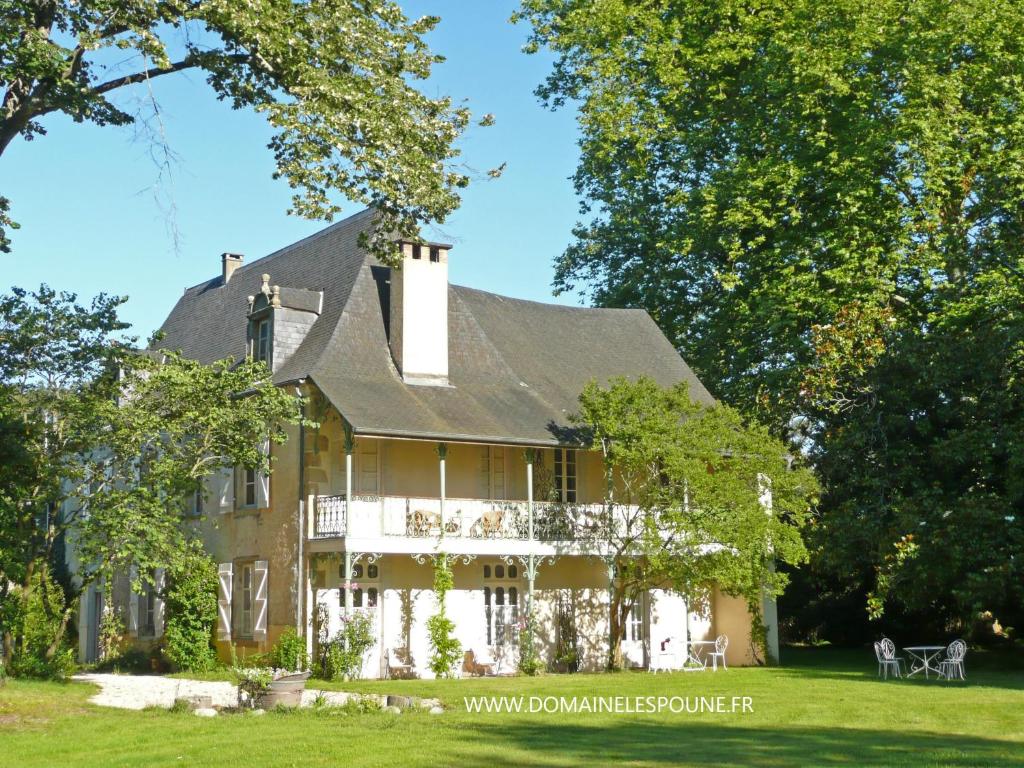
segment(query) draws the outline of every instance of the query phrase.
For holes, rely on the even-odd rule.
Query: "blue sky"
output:
[[[199,72],[160,78],[153,83],[168,144],[176,154],[168,181],[151,155],[152,144],[130,128],[101,128],[52,115],[43,123],[49,134],[28,143],[18,138],[2,157],[2,192],[12,200],[13,216],[23,227],[14,234],[14,254],[0,257],[0,288],[37,287],[41,282],[88,297],[100,292],[130,296],[121,314],[143,338],[158,326],[184,289],[218,273],[220,252],[242,252],[251,261],[326,226],[285,215],[291,197],[285,183],[272,181],[273,161],[266,145],[270,133],[259,116],[218,103]],[[450,264],[450,281],[522,298],[577,303],[575,296],[552,297],[553,260],[568,244],[578,211],[570,177],[577,159],[575,115],[570,109],[552,113],[538,103],[532,91],[549,70],[549,56],[522,54],[527,28],[507,22],[517,3],[504,1],[408,0],[402,4],[410,15],[438,14],[443,20],[428,39],[432,48],[448,58],[423,87],[428,94],[464,99],[475,115],[494,113],[497,125],[487,128],[472,127],[462,141],[463,160],[481,174],[505,161],[509,165],[499,180],[480,180],[465,191],[462,206],[437,234],[454,243]],[[144,96],[141,90],[119,97],[129,106]],[[176,247],[170,221],[181,238]]]

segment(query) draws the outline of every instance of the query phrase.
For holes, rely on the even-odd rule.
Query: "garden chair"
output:
[[[949,680],[956,674],[961,680],[965,680],[964,658],[966,654],[967,646],[963,640],[957,639],[952,642],[947,649],[947,655],[945,660],[941,661],[939,666],[940,674],[944,679]]]
[[[412,676],[413,667],[411,663],[404,662],[399,658],[394,650],[389,649],[385,651],[386,671],[386,675],[389,679],[395,677],[396,672],[401,676]]]
[[[888,662],[895,662],[896,676],[901,678],[902,674],[902,667],[905,663],[904,658],[896,656],[896,647],[893,641],[883,636],[880,645],[884,659]]]
[[[480,669],[482,675],[496,675],[499,664],[488,647],[482,652],[473,649],[473,664],[476,669]]]
[[[885,645],[884,641],[878,641],[873,644],[875,650],[879,676],[888,679],[890,670],[898,678],[902,676],[901,667],[900,665],[903,660],[894,656],[894,646],[892,658],[886,655]]]
[[[717,671],[718,661],[721,660],[723,669],[727,669],[725,653],[728,646],[728,637],[723,634],[717,637],[715,641],[715,650],[707,655],[712,663],[713,671]]]
[[[660,671],[671,672],[675,667],[675,653],[671,649],[674,639],[671,637],[660,643],[658,650],[650,653],[649,672],[654,673]]]

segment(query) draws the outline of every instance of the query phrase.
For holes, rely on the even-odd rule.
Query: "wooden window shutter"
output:
[[[268,560],[257,560],[254,564],[253,631],[253,640],[265,640],[267,636],[268,590]]]
[[[505,449],[502,447],[492,447],[493,459],[492,463],[493,483],[493,494],[492,498],[499,500],[503,500],[507,498],[505,476]]]
[[[219,563],[218,570],[218,579],[219,583],[218,596],[218,639],[224,641],[231,641],[231,621],[233,582],[233,563]]]
[[[163,592],[165,585],[165,568],[156,568],[154,574],[154,606],[153,610],[154,620],[154,638],[162,637],[164,629],[164,607]]]
[[[219,508],[221,513],[226,513],[232,511],[235,505],[234,472],[234,468],[229,466],[219,468],[216,476],[217,490],[217,494],[219,501]]]
[[[133,585],[138,577],[138,571],[137,566],[133,565],[129,567],[129,589],[128,634],[132,637],[138,637],[139,631],[139,595],[135,590]]]
[[[270,474],[260,472],[256,474],[256,505],[257,509],[265,509],[270,507]],[[261,454],[269,459],[270,455],[270,442],[268,438],[262,444],[260,450]]]

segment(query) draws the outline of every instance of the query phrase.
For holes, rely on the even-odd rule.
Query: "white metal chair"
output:
[[[412,664],[401,661],[393,650],[389,649],[385,651],[386,672],[387,678],[394,678],[396,671],[401,675],[411,675],[413,668]]]
[[[902,670],[901,666],[903,659],[895,656],[895,645],[886,638],[882,640],[874,643],[875,652],[878,665],[878,673],[881,678],[888,679],[890,670],[896,678],[902,677]]]
[[[672,648],[675,639],[670,637],[663,641],[656,652],[652,650],[649,654],[650,661],[649,666],[649,672],[656,673],[660,671],[671,672],[675,667],[676,655]]]
[[[947,649],[947,658],[940,662],[939,669],[941,676],[947,680],[952,679],[954,675],[958,676],[961,680],[965,680],[964,660],[967,648],[966,644],[963,640],[957,639],[952,642]]]
[[[482,675],[496,675],[499,664],[489,648],[485,648],[483,652],[473,649],[472,651],[474,668],[482,669]]]
[[[727,669],[726,662],[726,657],[725,653],[729,642],[727,635],[722,634],[717,637],[715,641],[715,650],[708,654],[707,658],[712,662],[713,671],[717,671],[718,663],[720,659],[723,669]]]

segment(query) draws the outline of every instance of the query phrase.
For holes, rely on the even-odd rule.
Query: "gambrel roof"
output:
[[[644,310],[579,308],[521,300],[459,286],[449,285],[449,387],[405,384],[392,358],[387,335],[390,272],[359,246],[359,235],[373,224],[369,209],[236,270],[226,285],[220,276],[187,290],[164,322],[161,346],[206,363],[231,356],[237,359],[246,355],[248,297],[260,291],[262,273],[270,274],[273,285],[322,293],[322,310],[297,350],[274,374],[279,384],[305,379],[312,381],[359,434],[545,446],[568,442],[579,393],[590,379],[604,384],[610,377],[647,375],[664,386],[687,381],[694,399],[711,404],[714,400]]]

